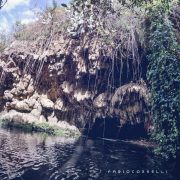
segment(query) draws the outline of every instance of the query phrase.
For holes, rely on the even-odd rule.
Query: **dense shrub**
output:
[[[148,31],[148,56],[149,65],[147,74],[149,82],[150,90],[152,95],[152,99],[151,103],[152,107],[152,116],[154,127],[155,128],[152,136],[155,141],[158,142],[159,146],[155,151],[156,153],[161,155],[166,158],[175,157],[177,153],[179,147],[179,143],[180,123],[179,124],[180,116],[180,104],[179,106],[180,98],[180,61],[178,58],[178,53],[179,47],[173,29],[172,25],[169,19],[168,20],[169,5],[162,3],[158,3],[154,6],[149,7],[148,17],[150,23]]]

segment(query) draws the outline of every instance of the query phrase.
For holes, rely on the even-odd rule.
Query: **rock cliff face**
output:
[[[70,128],[77,128],[82,132],[90,133],[98,121],[98,130],[103,129],[105,121],[110,124],[106,126],[106,130],[111,127],[111,120],[113,124],[116,118],[116,128],[120,131],[126,125],[130,126],[143,125],[143,129],[148,131],[151,127],[150,116],[148,109],[148,101],[149,97],[145,82],[142,80],[146,66],[144,60],[138,62],[134,61],[132,57],[119,59],[119,55],[115,58],[110,55],[110,49],[102,44],[96,37],[89,34],[81,38],[70,37],[68,36],[61,37],[48,48],[48,50],[41,52],[36,51],[37,46],[29,47],[21,42],[14,42],[0,57],[0,73],[1,77],[0,92],[0,100],[1,118],[15,120],[20,119],[26,122],[34,122],[32,121],[47,122],[64,126],[70,126]]]

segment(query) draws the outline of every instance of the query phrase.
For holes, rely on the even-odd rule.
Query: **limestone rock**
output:
[[[32,94],[35,90],[33,85],[31,84],[30,83],[27,89],[28,94]]]
[[[16,110],[11,110],[11,111],[3,113],[1,113],[1,118],[2,120],[6,120],[10,122],[12,121],[13,123],[13,121],[19,123],[32,123],[37,121],[37,118],[31,114],[27,113],[23,113],[15,111]]]
[[[28,85],[28,83],[26,82],[20,81],[20,82],[17,87],[18,91],[22,91],[25,90]]]
[[[36,101],[33,107],[33,110],[31,112],[32,114],[39,117],[41,115],[42,111],[42,107],[40,103]]]
[[[35,99],[36,100],[40,97],[38,93],[36,92],[35,91],[31,97],[31,99]]]
[[[13,94],[9,91],[8,90],[4,92],[4,97],[2,97],[6,100],[12,100],[13,98]]]
[[[66,81],[65,80],[61,86],[64,92],[68,94],[70,94],[73,90],[73,85],[70,85],[70,83]]]
[[[98,108],[100,108],[107,107],[109,98],[107,94],[108,93],[104,93],[100,94],[98,97],[97,96],[93,102],[93,105]]]
[[[52,110],[54,108],[54,104],[51,100],[47,98],[47,95],[42,95],[40,98],[40,102],[43,108],[50,109]]]
[[[42,114],[38,120],[39,123],[43,123],[47,122],[45,117],[44,117]]]
[[[78,132],[80,131],[77,129],[78,128],[73,125],[70,125],[68,122],[64,121],[58,121],[57,125],[62,129],[66,130],[70,130]]]
[[[78,90],[77,89],[74,93],[74,98],[78,101],[82,101],[86,99],[89,99],[91,97],[91,93],[88,91],[82,92],[84,91]]]
[[[64,106],[63,101],[63,100],[59,98],[55,103],[54,108],[56,110],[62,110]]]
[[[57,117],[54,115],[54,111],[49,117],[48,115],[48,123],[51,125],[53,125],[57,123],[58,121]]]
[[[18,101],[16,100],[14,101],[10,104],[11,108],[12,108],[19,111],[26,111],[30,112],[32,109],[32,107],[31,109],[25,101]]]
[[[27,99],[23,100],[27,103],[25,104],[29,104],[27,105],[31,108],[33,108],[36,102],[36,100],[32,98]]]
[[[37,109],[33,109],[31,112],[31,114],[37,117],[38,119],[40,117],[41,113],[42,112]]]

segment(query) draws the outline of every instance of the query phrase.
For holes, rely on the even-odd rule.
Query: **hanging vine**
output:
[[[175,34],[173,30],[173,26],[168,18],[168,14],[170,10],[169,3],[155,2],[157,3],[153,6],[148,7],[148,16],[150,24],[147,29],[148,49],[148,53],[147,57],[149,62],[149,65],[147,75],[152,96],[151,102],[152,108],[152,115],[154,127],[154,131],[152,136],[155,141],[160,145],[155,149],[155,153],[161,155],[166,158],[176,157],[177,152],[179,148],[179,141],[180,125],[179,121],[180,115],[180,95],[179,91],[180,87],[180,62],[178,57],[178,53],[179,47]]]

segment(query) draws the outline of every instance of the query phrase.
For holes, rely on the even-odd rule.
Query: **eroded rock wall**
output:
[[[144,122],[145,127],[148,123],[147,130],[150,126],[150,115],[148,111],[148,93],[145,82],[142,80],[143,72],[141,69],[145,68],[143,62],[137,63],[132,59],[115,58],[110,55],[108,48],[105,54],[103,53],[104,47],[97,41],[95,36],[91,39],[86,37],[80,39],[68,38],[62,42],[56,45],[56,52],[49,50],[42,53],[35,54],[31,49],[27,50],[20,48],[17,50],[14,46],[17,46],[18,42],[13,45],[0,56],[0,70],[1,76],[0,95],[1,101],[0,106],[3,113],[2,117],[11,118],[22,119],[29,122],[34,121],[45,122],[47,121],[53,124],[61,124],[66,122],[71,125],[74,125],[82,132],[88,122],[92,126],[95,121],[99,118],[115,117],[119,119],[121,126],[127,123],[135,124]]]

